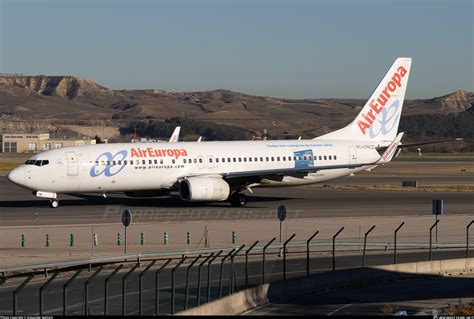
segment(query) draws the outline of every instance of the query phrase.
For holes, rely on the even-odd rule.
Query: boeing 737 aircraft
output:
[[[403,133],[397,133],[411,65],[411,58],[397,58],[356,118],[344,128],[310,140],[219,141],[213,142],[145,143],[128,143],[88,145],[50,150],[35,155],[9,173],[8,178],[11,182],[30,190],[37,196],[50,199],[50,206],[54,208],[59,206],[58,194],[98,193],[104,195],[120,192],[132,197],[151,196],[165,196],[176,190],[183,201],[229,201],[234,206],[244,206],[248,201],[242,191],[258,187],[305,185],[326,181],[349,175],[390,161],[402,146],[400,142]]]

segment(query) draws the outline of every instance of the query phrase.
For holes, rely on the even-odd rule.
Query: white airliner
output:
[[[50,150],[35,155],[9,173],[8,179],[18,185],[33,191],[34,195],[50,199],[50,206],[54,208],[59,206],[58,194],[100,193],[104,196],[113,193],[122,192],[129,196],[162,196],[177,191],[183,201],[228,201],[235,206],[244,206],[248,201],[242,191],[258,187],[306,185],[339,178],[389,162],[402,146],[400,142],[403,133],[397,134],[411,65],[411,58],[397,58],[356,118],[344,128],[310,140],[219,141],[213,142],[145,143],[125,143],[88,145]]]

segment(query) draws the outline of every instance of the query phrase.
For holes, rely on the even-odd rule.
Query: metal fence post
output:
[[[131,274],[140,266],[140,263],[136,263],[123,277],[122,280],[122,316],[125,316],[126,314],[126,281]]]
[[[208,265],[208,273],[207,280],[208,278],[207,291],[207,301],[209,304],[211,297],[211,265],[214,260],[224,251],[222,250],[220,250],[216,255],[209,260]]]
[[[248,287],[248,279],[249,275],[248,262],[248,256],[250,252],[259,242],[258,240],[252,244],[248,250],[246,250],[245,257],[245,289],[249,288]]]
[[[367,237],[372,230],[377,226],[374,225],[365,233],[364,238],[364,244],[363,248],[362,263],[362,267],[366,266],[365,265],[366,246],[367,244]]]
[[[335,256],[336,251],[335,246],[336,242],[336,238],[344,229],[344,227],[341,227],[337,233],[332,237],[332,271],[335,271],[336,269],[336,254]]]
[[[221,261],[220,268],[220,273],[219,290],[219,298],[222,298],[223,282],[223,269],[225,260],[235,251],[235,248],[234,248],[228,252],[227,255],[224,256]]]
[[[78,269],[74,274],[63,286],[63,316],[66,316],[67,314],[67,292],[70,285],[80,274],[82,271],[82,269]]]
[[[432,231],[434,227],[436,227],[440,220],[436,220],[436,221],[430,228],[430,234],[429,251],[429,259],[431,262],[432,258]]]
[[[191,269],[194,265],[201,257],[201,255],[198,255],[191,263],[187,268],[186,279],[185,298],[185,305],[184,309],[187,310],[188,306],[189,294],[189,289],[190,271]]]
[[[307,240],[306,245],[306,275],[309,276],[310,272],[310,243],[313,238],[320,232],[318,231],[317,231]]]
[[[87,316],[89,315],[89,286],[91,281],[102,271],[103,267],[104,266],[100,266],[90,277],[91,278],[87,279],[84,285],[84,315]]]
[[[396,229],[394,232],[394,264],[397,264],[397,234],[400,229],[404,226],[405,222],[402,222]]]
[[[160,272],[173,260],[170,258],[156,271],[155,276],[155,315],[158,316],[159,314],[159,280]]]
[[[275,239],[276,241],[276,237],[275,237],[263,247],[262,260],[262,284],[265,284],[265,267],[266,251],[268,247],[272,244]]]
[[[198,306],[200,305],[201,293],[201,273],[202,267],[209,259],[213,257],[213,253],[212,253],[203,260],[198,266],[198,279],[197,294],[197,298],[196,305]]]
[[[172,281],[171,286],[171,314],[174,315],[175,313],[175,273],[178,268],[183,264],[187,257],[185,256],[183,256],[183,257],[177,265],[172,269],[172,273],[171,280]]]
[[[141,316],[143,313],[143,278],[145,274],[156,262],[156,260],[153,260],[139,275],[139,315]]]
[[[243,243],[232,255],[231,253],[230,259],[231,263],[230,268],[230,277],[229,294],[231,294],[234,292],[234,288],[236,283],[234,279],[235,279],[234,259],[238,254],[245,246]]]
[[[59,272],[57,270],[47,281],[47,282],[42,285],[39,290],[39,315],[42,316],[43,314],[43,303],[44,297],[43,299],[45,289],[50,285],[53,280],[59,275]]]
[[[296,234],[293,234],[283,245],[283,280],[286,280],[286,247],[289,242],[294,238]]]
[[[116,273],[122,269],[123,267],[123,265],[119,265],[118,267],[114,269],[114,270],[110,275],[106,277],[104,284],[104,316],[108,315],[108,284],[112,277],[116,275]]]
[[[474,220],[473,220],[467,225],[466,230],[466,258],[469,258],[469,230],[470,226],[474,223]]]
[[[17,288],[15,290],[13,293],[13,316],[15,316],[17,315],[17,311],[18,295],[33,278],[36,275],[34,274],[30,274],[22,284]]]

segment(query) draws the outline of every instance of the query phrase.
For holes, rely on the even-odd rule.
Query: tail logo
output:
[[[378,114],[382,113],[382,120],[377,120],[382,126],[382,123],[390,122],[394,117],[396,118],[393,114],[397,114],[398,106],[400,102],[396,101],[388,108],[392,108],[396,104],[397,109],[392,114],[389,119],[387,119],[389,112],[385,107],[387,103],[392,95],[397,89],[401,87],[401,82],[403,77],[407,74],[407,70],[402,66],[400,66],[380,94],[377,100],[373,99],[369,103],[370,108],[367,114],[361,114],[360,118],[356,121],[359,128],[364,136],[369,128],[369,134],[373,133],[372,130],[373,123],[374,123]],[[375,136],[381,133],[378,132]],[[383,125],[384,129],[386,124]],[[373,137],[371,134],[370,137]]]
[[[391,132],[391,131],[396,125],[400,117],[399,107],[400,105],[400,101],[396,100],[387,108],[383,108],[381,112],[381,119],[377,119],[375,124],[371,125],[369,132],[369,137],[373,139],[377,137],[381,134],[386,135]]]

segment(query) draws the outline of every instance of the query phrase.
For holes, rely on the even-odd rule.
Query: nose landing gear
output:
[[[49,207],[52,208],[57,208],[59,205],[59,200],[55,199],[51,199],[53,200],[50,200]]]

